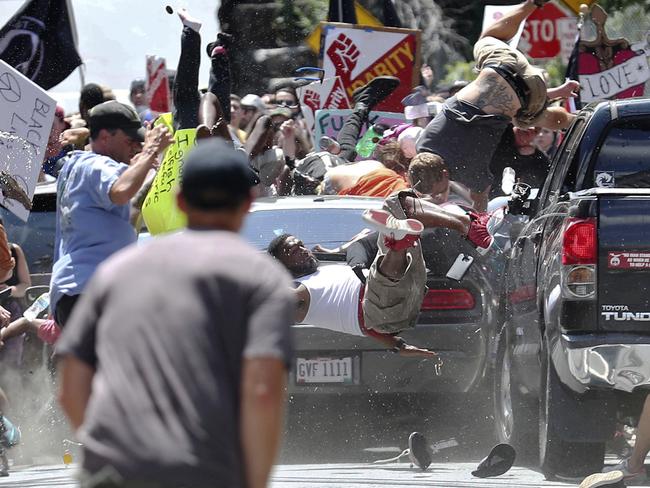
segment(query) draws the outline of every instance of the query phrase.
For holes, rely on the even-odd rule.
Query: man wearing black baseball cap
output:
[[[189,219],[187,231],[159,237],[119,253],[100,266],[57,345],[57,353],[62,359],[61,403],[84,446],[81,486],[142,487],[194,487],[265,488],[279,446],[287,368],[291,358],[290,326],[295,310],[289,275],[281,266],[238,235],[254,196],[252,187],[258,182],[244,155],[217,139],[202,141],[186,157],[178,203]],[[103,485],[102,472],[118,478]]]
[[[136,241],[136,234],[129,222],[130,202],[142,185],[147,173],[157,162],[157,158],[174,139],[163,125],[145,131],[136,112],[132,108],[116,101],[108,101],[93,107],[89,114],[90,141],[91,151],[76,151],[69,154],[65,159],[58,178],[57,199],[57,218],[54,260],[50,289],[50,306],[58,325],[64,327],[78,298],[96,267],[114,252]]]

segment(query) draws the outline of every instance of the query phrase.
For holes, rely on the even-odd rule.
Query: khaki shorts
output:
[[[380,235],[379,240],[379,251],[370,269],[363,301],[364,320],[366,328],[382,333],[396,333],[406,329],[415,327],[424,295],[427,291],[426,282],[427,273],[421,247],[419,242],[407,251],[408,265],[403,277],[399,281],[395,281],[384,276],[379,272],[378,268],[387,250]],[[399,194],[405,194],[416,197],[412,192],[404,191],[392,194],[385,200],[384,208],[400,219],[407,219],[406,215],[399,201]]]
[[[487,36],[478,40],[474,47],[474,56],[477,69],[481,70],[488,64],[498,64],[506,67],[522,77],[530,92],[528,103],[524,110],[523,120],[531,119],[538,115],[546,107],[547,99],[546,85],[542,71],[529,63],[525,55],[516,49],[511,48],[507,43],[496,38]]]

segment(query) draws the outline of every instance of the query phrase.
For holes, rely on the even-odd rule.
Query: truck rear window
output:
[[[609,129],[596,160],[593,183],[595,187],[642,188],[650,187],[650,159],[648,155],[650,151],[650,120],[643,119],[616,121]]]

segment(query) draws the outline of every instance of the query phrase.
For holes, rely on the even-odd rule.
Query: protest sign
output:
[[[147,75],[146,84],[146,98],[149,106],[152,111],[160,113],[165,113],[171,111],[170,93],[165,59],[157,56],[146,56],[146,71]]]
[[[302,112],[309,127],[313,132],[315,120],[315,111],[323,109],[349,109],[351,106],[347,94],[340,78],[336,77],[325,79],[321,82],[314,82],[298,88],[298,94]]]
[[[339,132],[348,116],[352,113],[352,110],[317,110],[315,119],[314,140],[318,142],[323,135],[336,139]],[[377,123],[382,123],[389,127],[405,123],[405,119],[403,113],[379,112],[372,111],[369,116],[369,124],[373,125]],[[359,136],[360,139],[368,128],[364,127]]]
[[[394,92],[375,108],[380,111],[401,112],[403,108],[401,101],[419,81],[421,32],[417,30],[382,27],[371,27],[337,23],[323,23],[323,40],[320,56],[321,66],[324,70],[325,78],[339,76],[350,100],[354,90],[366,84],[377,76],[397,76],[400,80],[400,84]]]
[[[56,103],[44,90],[0,59],[0,191],[2,195],[0,204],[25,222],[28,217],[35,188],[41,168],[52,125],[56,107]]]
[[[526,20],[520,43],[518,48],[533,59],[546,59],[561,56],[563,61],[567,63],[577,35],[577,21],[574,15],[566,11],[553,3],[548,3],[541,8],[536,9]]]
[[[174,142],[167,149],[163,156],[163,160],[142,206],[142,215],[150,234],[154,235],[174,231],[186,226],[186,216],[176,205],[176,195],[182,175],[182,167],[184,158],[196,143],[196,129],[180,129],[174,133]],[[156,122],[156,124],[165,124],[171,129],[171,114],[163,114]]]
[[[593,40],[583,40],[579,41],[578,70],[579,80],[581,87],[580,96],[583,103],[599,100],[629,98],[643,95],[646,81],[650,78],[650,70],[647,59],[647,54],[642,45],[632,47],[625,38],[609,39],[606,33],[605,25],[608,14],[597,4],[592,7],[591,16],[596,27],[597,35]]]

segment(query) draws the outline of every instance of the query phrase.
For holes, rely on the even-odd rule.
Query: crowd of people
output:
[[[574,80],[550,89],[544,71],[531,65],[525,56],[506,44],[529,15],[547,1],[526,0],[484,31],[474,49],[478,78],[435,88],[431,67],[422,66],[422,84],[403,100],[405,123],[392,127],[374,124],[369,156],[359,144],[372,110],[396,89],[400,79],[380,75],[352,93],[353,110],[336,137],[315,141],[301,109],[295,80],[240,97],[232,93],[229,53],[236,48],[230,35],[220,32],[206,50],[211,70],[205,91],[200,89],[201,22],[184,9],[177,12],[182,25],[180,59],[171,79],[173,106],[170,124],[155,124],[159,115],[147,107],[145,81],[136,79],[130,86],[130,106],[116,101],[109,88],[94,83],[82,87],[77,115],[57,108],[39,181],[57,181],[57,219],[47,316],[24,317],[20,299],[32,282],[24,253],[0,227],[0,287],[11,297],[0,310],[0,359],[6,367],[26,332],[57,346],[61,405],[84,447],[81,481],[83,487],[172,486],[224,486],[256,488],[266,486],[279,444],[286,374],[291,362],[290,323],[303,322],[354,335],[371,336],[402,356],[437,358],[436,353],[405,342],[397,334],[414,326],[426,288],[426,273],[419,237],[425,228],[445,227],[466,237],[482,255],[493,250],[493,238],[489,231],[488,199],[501,193],[501,179],[506,167],[531,186],[541,186],[563,131],[575,117],[551,101],[574,96],[579,87]],[[384,210],[367,210],[362,217],[373,233],[357,237],[370,252],[366,274],[344,267],[322,267],[296,235],[282,234],[270,243],[265,257],[236,236],[255,197],[309,194],[375,196],[385,198]],[[136,246],[140,210],[165,153],[180,130],[195,130],[197,145],[185,158],[176,205],[187,215],[187,231]],[[18,443],[18,431],[4,415],[12,407],[0,389],[1,476],[8,474],[5,450]],[[625,464],[626,474],[639,474],[643,463],[638,455]]]

